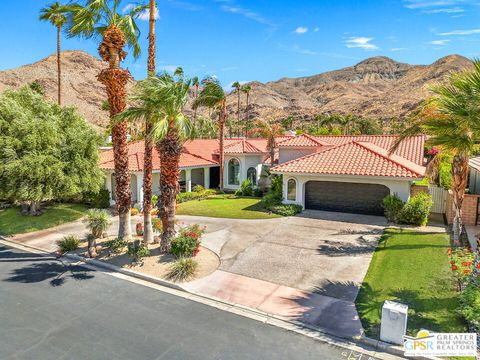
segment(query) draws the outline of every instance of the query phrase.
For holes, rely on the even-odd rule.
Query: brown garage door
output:
[[[386,186],[377,184],[347,183],[338,182],[308,181],[305,186],[305,208],[310,209],[354,213],[370,214],[375,215],[383,215],[382,201],[384,197],[390,194],[389,190]]]

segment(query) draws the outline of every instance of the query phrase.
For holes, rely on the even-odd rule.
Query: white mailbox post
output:
[[[403,337],[406,332],[408,313],[408,306],[403,304],[386,300],[382,308],[381,326],[380,333],[380,339],[385,342],[402,345],[403,343]]]

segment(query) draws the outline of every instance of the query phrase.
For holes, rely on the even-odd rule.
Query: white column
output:
[[[137,200],[139,204],[143,206],[143,181],[144,177],[142,172],[141,174],[137,174]]]
[[[112,190],[113,192],[112,185],[112,172],[108,171],[107,173],[106,171],[105,188],[105,189],[109,191],[110,201],[111,205],[113,202],[113,195]]]
[[[191,169],[186,169],[185,172],[186,191],[187,192],[191,192],[192,187],[191,186],[192,183],[191,178]]]
[[[203,168],[204,172],[204,187],[205,189],[209,189],[210,187],[210,169],[209,167],[205,167]]]

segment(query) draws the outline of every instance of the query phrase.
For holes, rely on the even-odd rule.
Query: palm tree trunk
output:
[[[193,123],[193,127],[196,131],[196,125],[197,111],[197,107],[194,107]],[[195,85],[195,96],[194,94],[195,101],[197,100],[198,96],[198,90],[199,86],[197,82]]]
[[[249,118],[249,94],[247,91],[246,96],[246,119],[245,123],[244,130],[245,135],[244,135],[246,138],[248,124]]]
[[[238,130],[237,133],[239,137],[241,132],[241,127],[240,110],[240,89],[237,89],[237,117],[238,121],[237,126],[238,126]],[[245,136],[246,138],[246,135]]]
[[[57,26],[57,81],[58,87],[57,85],[58,97],[58,105],[61,105],[61,26]]]
[[[182,144],[177,130],[172,123],[169,127],[166,137],[160,141],[158,145],[160,154],[161,169],[160,184],[160,194],[157,206],[163,227],[160,246],[160,253],[166,253],[170,252],[171,244],[171,240],[175,234],[175,222],[176,200],[176,195],[178,191],[179,169],[180,156],[182,151]]]
[[[219,173],[220,171],[219,178],[219,186],[221,191],[223,191],[224,187],[224,131],[226,116],[226,104],[224,104],[221,110],[219,117],[219,149],[219,162],[220,166]]]
[[[106,88],[109,106],[110,117],[111,119],[116,115],[124,110],[126,106],[126,84],[132,78],[128,70],[120,69],[120,63],[124,58],[126,54],[123,50],[125,43],[125,37],[122,31],[115,26],[111,26],[105,31],[103,40],[99,48],[99,53],[103,60],[109,62],[109,68],[102,70],[97,78]],[[130,176],[128,162],[127,125],[127,120],[119,122],[115,122],[111,121],[112,127],[112,137],[114,156],[114,162],[116,186],[116,204],[119,215],[119,223],[118,238],[127,240],[131,240],[131,228],[130,219],[131,197]]]
[[[153,162],[152,156],[153,150],[153,142],[151,134],[152,130],[152,125],[151,120],[147,118],[145,122],[145,140],[144,163],[144,178],[143,183],[144,193],[143,202],[144,228],[143,239],[144,243],[153,243],[154,239],[151,214],[152,206],[152,184]],[[156,67],[155,40],[155,0],[150,0],[149,36],[148,59],[147,66],[148,76],[154,76]]]
[[[462,154],[458,154],[454,156],[452,166],[452,175],[453,179],[452,183],[453,201],[455,210],[455,214],[453,224],[453,238],[454,242],[459,241],[462,230],[462,222],[461,218],[462,214],[462,206],[468,179],[468,156]]]

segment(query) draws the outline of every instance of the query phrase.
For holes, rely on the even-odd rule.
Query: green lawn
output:
[[[362,322],[368,336],[378,337],[381,314],[381,308],[385,300],[394,300],[409,305],[408,334],[414,335],[421,327],[435,331],[454,332],[466,332],[466,325],[455,311],[459,307],[457,294],[454,290],[454,280],[449,265],[447,250],[449,243],[448,235],[444,234],[422,233],[407,230],[387,229],[374,255],[358,297],[356,303]]]
[[[86,206],[79,204],[54,204],[56,205],[49,206],[43,214],[39,216],[24,216],[20,214],[20,209],[16,207],[0,210],[0,235],[8,235],[24,233],[50,228],[64,223],[76,220],[82,217],[87,209]]]
[[[182,215],[188,215],[212,217],[223,218],[248,219],[264,219],[277,218],[282,216],[271,213],[270,215],[262,206],[260,198],[242,197],[236,197],[229,195],[211,197],[204,200],[196,200],[185,202],[178,205],[177,214]]]

